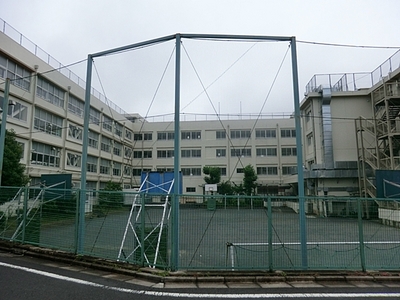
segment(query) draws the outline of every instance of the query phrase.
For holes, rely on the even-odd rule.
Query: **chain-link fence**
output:
[[[392,199],[326,198],[306,198],[301,202],[295,197],[264,196],[260,197],[208,195],[179,195],[178,220],[172,220],[173,196],[101,191],[64,190],[44,188],[14,188],[1,187],[0,192],[0,238],[16,242],[131,263],[167,269],[173,268],[184,269],[225,270],[382,270],[398,269],[400,263],[400,207],[397,201]],[[85,217],[80,225],[79,211],[80,193],[85,193]],[[299,209],[300,203],[304,203],[306,232],[301,232]],[[171,259],[173,251],[177,251],[178,261],[174,263]],[[79,251],[78,240],[83,241],[83,248]]]

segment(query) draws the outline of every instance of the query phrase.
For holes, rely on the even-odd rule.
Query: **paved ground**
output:
[[[259,269],[268,270],[270,265],[276,270],[295,270],[301,268],[299,216],[289,209],[276,207],[273,211],[272,220],[272,262],[269,261],[269,255],[267,246],[269,222],[266,209],[233,208],[211,211],[204,208],[181,208],[180,213],[180,267],[184,269],[236,269]],[[361,270],[360,248],[358,242],[360,233],[357,219],[339,218],[318,218],[308,215],[307,222],[308,262],[310,269],[327,270]],[[129,210],[87,218],[85,228],[85,254],[110,259],[117,260],[127,222]],[[379,222],[363,220],[363,229],[365,248],[366,268],[384,270],[396,268],[400,265],[400,229],[380,224]],[[68,222],[59,222],[52,226],[42,225],[40,237],[40,245],[74,252],[76,231],[74,220]],[[160,220],[161,210],[146,210],[146,226],[150,225],[155,226]],[[130,253],[135,243],[132,232],[129,228],[123,253]],[[167,225],[165,232],[170,235]],[[229,248],[227,244],[234,245]]]

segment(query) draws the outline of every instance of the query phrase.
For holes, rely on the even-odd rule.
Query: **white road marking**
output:
[[[267,294],[263,293],[259,294],[207,294],[167,292],[148,291],[114,287],[74,278],[34,269],[0,262],[0,266],[37,274],[43,276],[75,283],[78,284],[126,293],[153,296],[166,297],[189,298],[200,298],[205,299],[209,298],[232,299],[255,299],[304,298],[351,298],[355,297],[370,298],[380,297],[381,298],[400,298],[400,293],[281,293]]]

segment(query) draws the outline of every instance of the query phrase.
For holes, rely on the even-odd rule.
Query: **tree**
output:
[[[256,184],[257,176],[253,166],[251,165],[247,165],[244,169],[243,188],[246,195],[250,195],[254,192],[257,185]]]
[[[217,184],[220,182],[221,178],[221,171],[219,167],[208,166],[204,166],[203,169],[203,173],[207,175],[207,176],[204,177],[205,182],[208,184]]]
[[[111,182],[113,181],[108,181],[106,184],[105,188],[100,192],[99,193],[99,201],[100,207],[109,209],[112,208],[118,208],[123,206],[123,202],[124,200],[123,198],[122,187],[121,183]]]
[[[11,130],[6,130],[3,161],[2,175],[1,186],[8,186],[21,187],[26,185],[29,181],[29,177],[25,173],[25,165],[21,164],[20,161],[23,151],[20,145],[16,140],[16,135],[15,131]]]

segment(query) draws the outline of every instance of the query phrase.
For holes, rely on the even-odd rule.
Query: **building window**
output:
[[[13,101],[16,103],[13,105],[9,105],[8,108],[7,117],[26,122],[27,120],[27,106],[24,105],[19,102]],[[0,107],[3,107],[3,102],[4,98],[2,97],[0,97]]]
[[[59,107],[64,107],[64,98],[65,92],[61,89],[54,85],[48,81],[41,77],[38,77],[37,84],[37,90],[36,94],[43,99],[50,103]]]
[[[226,139],[226,131],[224,130],[221,131],[221,130],[217,131],[216,132],[216,139]]]
[[[132,157],[132,149],[129,147],[125,147],[124,150],[124,157],[127,159],[131,159]]]
[[[297,166],[282,166],[282,175],[289,175],[296,174],[297,172]]]
[[[226,149],[216,149],[216,157],[226,157]]]
[[[284,138],[295,138],[296,136],[296,130],[294,129],[281,129],[281,137]]]
[[[135,133],[134,135],[134,139],[135,141],[142,140],[151,141],[152,139],[152,133]],[[166,136],[167,138],[167,135]]]
[[[256,151],[256,156],[258,157],[262,157],[266,156],[266,148],[257,148]]]
[[[230,137],[231,135],[231,139],[239,139],[250,138],[251,136],[251,131],[249,130],[231,130]]]
[[[72,153],[67,153],[67,164],[68,166],[77,167],[81,167],[81,155],[76,154]]]
[[[8,78],[10,79],[10,83],[27,91],[29,91],[30,87],[30,80],[31,78],[29,70],[16,63],[1,55],[0,56],[0,77],[4,79]]]
[[[123,126],[120,124],[116,122],[114,124],[114,131],[115,135],[119,136],[117,137],[122,137]]]
[[[143,158],[148,158],[146,159],[152,158],[152,150],[146,150],[144,151],[143,152]]]
[[[282,157],[283,156],[297,156],[297,148],[281,148]]]
[[[60,148],[59,148],[49,145],[37,142],[33,142],[32,144],[31,157],[31,164],[37,165],[41,165],[51,167],[59,167],[60,165]]]
[[[142,172],[149,172],[152,170],[148,168],[133,168],[132,171],[132,176],[141,176]]]
[[[74,96],[70,94],[69,96],[68,103],[68,111],[75,115],[80,117],[81,118],[85,117],[84,116],[84,102],[80,100]]]
[[[309,123],[311,116],[311,110],[308,110],[306,113],[306,119],[305,117],[307,123],[308,121]]]
[[[83,132],[82,128],[79,127],[70,123],[68,129],[68,136],[72,138],[77,140],[82,141],[82,136]]]
[[[122,156],[122,144],[118,142],[114,141],[113,152],[114,155],[118,156]]]
[[[105,136],[102,136],[101,141],[101,150],[106,152],[111,153],[111,148],[112,140],[109,138]]]
[[[185,176],[201,176],[201,168],[198,168],[194,167],[192,168],[181,168],[182,175]]]
[[[142,157],[142,151],[133,151],[133,158],[137,159],[141,159]]]
[[[256,139],[263,138],[276,138],[276,130],[274,129],[257,129],[256,132]]]
[[[99,134],[95,132],[89,130],[88,137],[88,146],[93,148],[98,149]]]
[[[87,158],[87,172],[96,173],[97,173],[97,165],[98,161],[97,157],[92,156],[88,155]]]
[[[269,156],[277,156],[277,148],[257,148],[256,151],[256,156],[260,157]]]
[[[34,129],[36,129],[46,133],[60,137],[61,137],[62,129],[63,119],[46,111],[36,107],[35,112],[34,125]]]
[[[220,167],[221,176],[226,176],[227,175],[227,171],[226,167]]]
[[[236,174],[243,174],[244,172],[244,168],[237,168],[236,172],[238,173]]]
[[[110,169],[111,161],[104,159],[100,159],[100,174],[110,174]]]
[[[143,136],[144,140],[151,141],[152,139],[152,133],[144,133]]]
[[[174,150],[158,150],[157,153],[157,158],[170,158],[174,157]]]
[[[174,140],[174,132],[158,132],[157,135],[157,140]]]
[[[257,167],[257,175],[277,175],[278,173],[278,168],[276,167],[271,167],[264,166],[260,167]]]
[[[189,193],[195,193],[196,191],[196,187],[186,187],[186,192]]]
[[[201,139],[201,131],[182,131],[181,134],[181,139],[184,140],[192,140]]]
[[[113,162],[113,169],[112,167],[113,176],[121,176],[121,170],[122,164],[117,162]]]
[[[107,116],[105,115],[103,115],[103,123],[102,125],[103,129],[108,130],[106,131],[112,132],[113,122],[113,120]]]
[[[157,167],[157,172],[173,172],[174,170],[174,168],[170,167],[172,168],[161,167]]]
[[[90,108],[89,115],[89,119],[90,123],[97,125],[101,124],[100,123],[100,112],[92,108]]]
[[[239,157],[251,157],[251,148],[246,148],[242,149],[231,149],[231,156],[234,157],[234,156]]]
[[[201,156],[201,149],[188,149],[184,150],[181,150],[181,157],[184,158],[192,158],[190,157],[196,158],[200,158]]]
[[[132,132],[130,130],[126,129],[125,130],[125,138],[131,140],[132,140]]]
[[[312,145],[313,136],[312,132],[311,134],[308,134],[307,137],[307,145],[310,146]]]
[[[125,165],[124,168],[124,176],[128,176],[129,177],[131,176],[132,168],[129,166]]]

